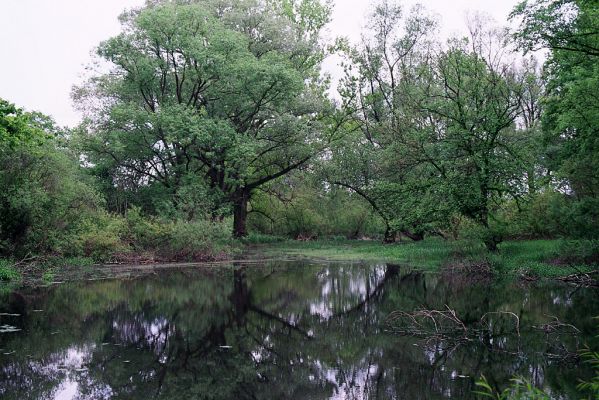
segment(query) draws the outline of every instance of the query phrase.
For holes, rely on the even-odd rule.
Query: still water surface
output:
[[[597,324],[591,317],[599,315],[597,291],[550,283],[530,285],[412,272],[395,265],[323,264],[300,262],[272,262],[260,265],[213,268],[169,268],[126,279],[66,283],[42,288],[25,288],[0,294],[0,399],[412,399],[473,398],[474,383],[483,373],[492,384],[504,387],[514,375],[523,375],[561,399],[575,399],[576,382],[592,373],[577,361],[575,351],[585,343],[596,345]],[[445,310],[449,307],[464,324],[467,333],[449,331],[431,338],[426,330],[408,334],[404,319],[391,324],[388,317],[397,311]]]

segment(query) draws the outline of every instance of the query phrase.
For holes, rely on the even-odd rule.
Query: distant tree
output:
[[[529,155],[524,151],[530,144],[530,135],[526,129],[518,129],[517,123],[524,117],[534,118],[534,109],[524,115],[526,95],[527,75],[516,69],[508,57],[504,33],[499,30],[483,28],[486,22],[477,18],[470,26],[470,38],[466,40],[452,40],[449,47],[430,63],[428,75],[421,86],[420,100],[415,104],[429,119],[422,127],[428,134],[428,142],[431,149],[427,157],[437,170],[440,181],[445,187],[448,198],[455,206],[459,213],[471,219],[483,228],[482,237],[488,249],[494,251],[502,238],[501,232],[490,229],[494,219],[493,206],[506,198],[519,196],[524,188]]]
[[[413,79],[414,67],[424,58],[428,57],[431,45],[431,34],[435,29],[436,23],[419,5],[406,15],[397,2],[381,1],[375,7],[369,19],[368,26],[360,45],[355,48],[345,46],[345,77],[342,82],[341,93],[353,116],[352,127],[355,133],[348,135],[342,143],[333,150],[333,161],[328,172],[330,182],[355,192],[364,197],[386,224],[385,241],[391,243],[399,232],[415,240],[421,240],[428,224],[433,220],[426,193],[426,173],[421,165],[407,165],[398,158],[398,135],[406,126],[404,122],[406,118],[405,98],[407,82]]]

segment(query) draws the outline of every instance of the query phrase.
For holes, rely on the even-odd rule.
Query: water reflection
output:
[[[22,331],[0,333],[0,396],[4,399],[282,399],[402,399],[471,398],[475,380],[483,373],[494,385],[504,386],[513,375],[524,375],[561,398],[574,398],[577,380],[592,373],[579,364],[574,352],[584,342],[592,344],[596,328],[591,316],[599,314],[595,291],[555,285],[527,287],[404,271],[397,265],[313,265],[289,263],[207,270],[187,269],[167,270],[136,279],[64,284],[53,288],[24,289],[5,295],[0,304],[0,325],[10,325]],[[386,318],[396,310],[439,309],[449,306],[470,330],[481,324],[481,317],[490,312],[511,312],[519,317],[519,335],[508,321],[497,317],[484,321],[491,328],[465,341],[450,337],[428,338],[391,332]],[[554,318],[579,330],[551,329]]]

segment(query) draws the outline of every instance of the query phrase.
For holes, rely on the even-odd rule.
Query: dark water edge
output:
[[[592,371],[578,359],[577,351],[587,344],[597,349],[599,305],[596,289],[575,287],[554,282],[541,282],[530,285],[455,275],[427,274],[388,264],[271,262],[232,267],[177,267],[121,270],[118,278],[72,282],[46,287],[22,288],[0,294],[0,398],[7,399],[412,399],[473,398],[474,382],[484,374],[491,384],[504,388],[513,376],[521,375],[550,392],[555,399],[577,399],[576,385],[580,379],[592,377]],[[405,316],[391,320],[391,316],[420,310],[452,310],[463,325],[463,332],[444,322],[431,336],[431,325],[419,320],[418,331]]]

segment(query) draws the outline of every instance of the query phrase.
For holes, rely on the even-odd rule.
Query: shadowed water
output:
[[[410,399],[473,398],[474,382],[484,374],[491,384],[504,387],[514,375],[521,375],[550,391],[555,398],[575,400],[577,380],[592,375],[575,353],[584,344],[596,345],[598,304],[596,291],[551,283],[526,285],[404,271],[400,266],[386,265],[312,264],[289,262],[242,267],[166,269],[128,279],[68,283],[42,288],[17,290],[0,296],[0,399]],[[453,309],[467,331],[431,336],[427,330],[410,334],[403,321],[388,322],[393,311],[440,310]]]

